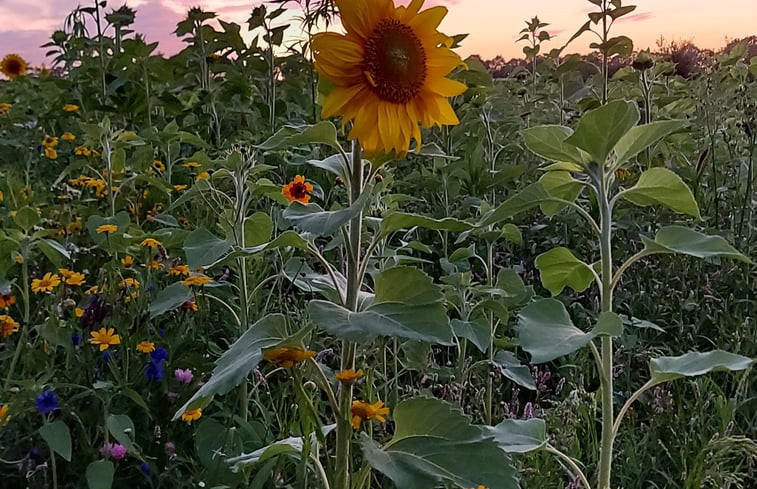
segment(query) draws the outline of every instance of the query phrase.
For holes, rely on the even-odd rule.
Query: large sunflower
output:
[[[9,78],[12,79],[18,76],[23,76],[26,74],[27,64],[25,60],[16,54],[7,54],[0,62],[0,71]]]
[[[341,115],[344,122],[353,121],[349,139],[358,139],[368,155],[394,151],[400,157],[406,155],[412,138],[419,147],[421,142],[420,124],[424,127],[459,124],[458,119],[446,98],[461,94],[466,88],[464,84],[445,78],[453,69],[462,64],[461,58],[450,49],[452,39],[436,30],[447,12],[446,8],[438,6],[419,12],[424,0],[414,0],[406,7],[394,5],[393,0],[336,0],[346,34],[322,33],[314,35],[313,46],[316,70],[334,86],[324,102],[323,118]]]

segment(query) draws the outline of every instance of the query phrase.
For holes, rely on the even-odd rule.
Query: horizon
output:
[[[449,35],[469,33],[458,51],[463,58],[475,54],[485,59],[492,59],[499,55],[506,59],[523,58],[522,48],[526,43],[516,43],[520,30],[532,16],[550,24],[546,30],[554,37],[553,41],[545,43],[543,52],[562,45],[587,19],[586,14],[595,7],[584,0],[542,0],[535,9],[532,2],[501,0],[426,0],[424,8],[442,4],[450,10],[439,29]],[[626,4],[638,6],[632,14],[619,20],[611,32],[611,36],[624,35],[634,39],[634,50],[653,49],[661,38],[667,43],[689,41],[701,48],[718,50],[734,39],[740,39],[756,34],[752,20],[757,18],[757,0],[728,0],[729,9],[714,8],[709,0],[637,0]],[[65,18],[77,5],[89,3],[78,0],[38,0],[35,12],[29,12],[27,0],[0,0],[0,16],[7,20],[0,28],[0,57],[10,53],[19,54],[32,65],[50,64],[41,45],[48,42],[53,31],[62,27]],[[253,7],[265,2],[259,1],[229,4],[221,0],[136,0],[124,3],[138,11],[133,30],[144,35],[148,42],[159,42],[158,52],[169,56],[183,49],[183,42],[172,34],[177,23],[184,18],[189,7],[198,5],[206,10],[215,12],[221,19],[244,25]],[[572,43],[566,53],[589,53],[588,44],[595,39],[588,33]],[[288,32],[290,39],[297,39],[297,21],[293,19],[297,11],[283,15],[278,25],[292,21]],[[112,2],[104,11],[120,7],[124,2]],[[742,12],[734,19],[733,10]],[[410,0],[399,0],[405,4]]]

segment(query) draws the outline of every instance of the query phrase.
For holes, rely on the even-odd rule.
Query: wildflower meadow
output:
[[[139,9],[87,1],[67,16],[46,45],[47,67],[37,67],[0,46],[0,299],[0,488],[498,489],[755,489],[757,479],[757,383],[752,369],[757,352],[755,151],[757,147],[757,40],[753,37],[695,57],[675,49],[639,50],[616,22],[636,9],[623,0],[572,0],[589,14],[558,40],[538,16],[525,20],[517,42],[524,56],[514,64],[459,55],[467,35],[439,31],[448,10],[437,2],[380,0],[276,0],[256,5],[242,26],[195,6],[174,29],[184,48],[170,56],[132,28]],[[577,39],[593,37],[590,54],[573,54]]]

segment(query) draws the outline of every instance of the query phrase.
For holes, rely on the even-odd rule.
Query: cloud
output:
[[[633,14],[622,17],[617,22],[636,22],[645,21],[654,18],[654,15],[650,12],[642,12]]]

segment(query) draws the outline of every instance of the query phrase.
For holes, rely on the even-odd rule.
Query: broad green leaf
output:
[[[605,105],[587,112],[580,119],[574,133],[564,141],[568,144],[571,144],[587,152],[591,157],[592,161],[603,166],[608,156],[618,142],[640,120],[640,114],[635,102],[625,101],[614,101]]]
[[[464,338],[471,341],[483,354],[488,350],[491,336],[491,330],[490,326],[482,321],[463,321],[458,319],[454,319],[449,322],[456,337],[460,338]]]
[[[470,224],[453,218],[435,219],[423,216],[412,214],[399,212],[395,212],[384,217],[381,222],[381,235],[386,236],[401,229],[409,229],[417,227],[434,230],[449,231],[465,231],[474,227]]]
[[[186,256],[188,266],[192,269],[197,269],[211,265],[228,253],[233,245],[232,238],[220,239],[205,228],[200,227],[189,234],[184,241],[184,249]]]
[[[177,309],[188,300],[192,298],[191,290],[180,282],[175,282],[159,292],[149,307],[150,319],[167,312]]]
[[[114,217],[90,216],[87,220],[85,226],[94,242],[99,245],[105,243],[107,238],[112,244],[120,238],[127,229],[130,223],[130,218],[127,212],[123,211],[118,213]],[[115,233],[109,235],[105,233],[98,234],[97,229],[101,226],[107,224],[112,225],[116,225],[117,229]]]
[[[274,227],[270,216],[263,212],[256,212],[245,219],[244,225],[245,239],[244,247],[251,247],[260,245],[268,242],[272,235]]]
[[[592,334],[583,332],[574,326],[567,311],[562,303],[555,299],[541,299],[533,302],[520,311],[517,328],[520,346],[532,356],[532,363],[543,363],[571,353],[583,347],[593,338]]]
[[[136,434],[134,425],[130,417],[126,415],[121,415],[111,414],[108,418],[106,423],[109,431],[118,443],[124,446],[130,453],[134,454],[138,453],[133,441]]]
[[[634,317],[629,317],[625,315],[620,315],[624,325],[635,327],[641,329],[651,329],[660,332],[665,333],[665,330],[663,328],[656,324],[646,320],[642,320]]]
[[[111,489],[115,472],[115,466],[110,460],[97,460],[89,464],[86,469],[85,475],[89,489]]]
[[[552,198],[540,182],[536,182],[527,186],[521,191],[501,204],[496,209],[485,215],[479,226],[487,226],[504,220],[531,209],[545,202],[548,202]]]
[[[232,471],[237,472],[245,467],[264,462],[283,454],[298,454],[302,452],[303,446],[303,437],[290,437],[275,442],[252,452],[226,459],[226,463],[230,465]],[[321,426],[321,432],[323,436],[327,435],[336,428],[336,424]],[[317,440],[316,433],[311,433],[311,439],[314,444]]]
[[[435,399],[416,397],[402,402],[394,409],[395,431],[393,439],[381,447],[364,433],[361,438],[365,460],[375,469],[391,479],[397,489],[433,489],[445,483],[453,484],[462,488],[474,488],[481,485],[491,489],[515,489],[519,487],[514,469],[509,458],[497,445],[483,427],[471,424],[471,420],[457,406]]]
[[[256,148],[263,150],[283,149],[305,144],[324,144],[336,149],[340,148],[337,138],[337,131],[335,126],[330,121],[323,121],[314,125],[302,126],[285,126]]]
[[[397,302],[377,303],[360,312],[352,312],[343,307],[328,301],[313,300],[308,303],[308,312],[312,320],[323,330],[340,338],[363,343],[368,342],[380,336],[397,337],[444,345],[451,345],[453,337],[444,306],[440,303],[413,305]]]
[[[507,419],[493,427],[487,427],[486,429],[489,434],[494,436],[494,440],[502,450],[508,453],[525,453],[540,449],[547,444],[546,425],[544,419],[533,418],[527,420]]]
[[[597,320],[595,327],[593,328],[592,333],[596,335],[606,335],[616,337],[621,336],[623,331],[623,320],[615,312],[609,311],[601,312]]]
[[[39,430],[41,436],[49,446],[51,450],[63,457],[67,461],[71,462],[72,448],[72,442],[69,427],[61,420],[59,419],[49,423],[44,424]]]
[[[567,143],[566,140],[573,132],[570,128],[557,125],[544,125],[534,127],[521,131],[526,146],[529,150],[547,160],[560,163],[567,162],[577,164],[580,168],[590,162],[590,157],[580,149],[572,144]]]
[[[58,267],[62,266],[64,260],[70,260],[71,256],[70,253],[63,245],[56,241],[48,239],[41,239],[36,242],[37,247],[41,250],[54,266]]]
[[[235,436],[235,428],[226,426],[211,418],[212,419],[202,419],[197,426],[194,438],[197,457],[204,468],[207,475],[218,484],[225,483],[221,487],[237,487],[232,481],[240,479],[240,475],[232,474],[224,459],[224,454],[237,453],[241,451],[242,445],[238,435]]]
[[[334,283],[328,274],[320,274],[313,271],[304,259],[300,257],[293,257],[286,262],[282,273],[300,290],[306,293],[313,294],[320,294],[332,302],[341,302],[340,296]],[[343,292],[346,288],[346,280],[341,273],[337,272],[335,274],[339,282],[339,286]]]
[[[701,220],[698,206],[690,189],[679,176],[666,168],[656,167],[643,172],[635,186],[625,192],[622,197],[638,206],[663,205],[675,211],[693,216]]]
[[[721,350],[716,350],[704,353],[696,352],[691,352],[675,357],[661,357],[650,360],[650,368],[651,380],[657,383],[664,382],[678,378],[699,376],[714,371],[738,371],[747,369],[754,363],[753,359]]]
[[[633,127],[621,138],[615,146],[616,164],[620,165],[630,160],[642,151],[658,142],[667,136],[679,130],[687,125],[687,121],[679,120],[671,120],[667,121],[658,121],[643,125]]]
[[[348,179],[348,168],[346,167],[344,157],[340,154],[336,154],[326,158],[323,160],[308,160],[307,163],[312,166],[325,170],[338,176],[346,182]]]
[[[265,251],[269,251],[274,249],[290,247],[301,249],[307,249],[308,242],[297,233],[290,230],[282,233],[271,241],[267,243],[252,247],[242,249],[237,252],[241,255],[254,255]]]
[[[14,222],[22,229],[26,232],[30,231],[35,226],[41,222],[41,220],[37,210],[28,206],[19,208],[13,217]]]
[[[523,365],[511,351],[500,351],[494,356],[493,361],[503,376],[524,387],[531,390],[536,390],[536,385],[530,370],[527,366]]]
[[[413,305],[417,305],[441,302],[443,298],[443,294],[440,288],[434,284],[430,276],[417,268],[403,266],[384,270],[376,279],[374,286],[376,303],[400,302]]]
[[[510,223],[506,223],[502,228],[501,237],[517,245],[521,245],[523,240],[521,230],[514,224]]]
[[[570,202],[574,202],[583,189],[583,186],[578,180],[574,179],[568,171],[550,171],[541,176],[539,181],[550,196]],[[545,202],[540,205],[542,212],[549,217],[551,217],[567,206],[566,204],[555,202]]]
[[[284,218],[297,228],[303,231],[319,236],[330,236],[334,234],[344,225],[363,210],[367,202],[371,196],[371,191],[367,188],[351,206],[335,211],[325,211],[318,205],[313,203],[305,205],[298,202],[293,202],[282,214]]]
[[[539,270],[542,283],[553,295],[557,295],[567,286],[579,292],[586,290],[591,284],[594,279],[594,275],[589,265],[575,257],[569,249],[562,247],[558,247],[553,249],[538,256],[535,261],[536,268]]]
[[[662,228],[656,234],[654,240],[642,236],[646,251],[650,254],[667,253],[677,253],[700,258],[723,257],[751,263],[750,259],[739,252],[720,236],[708,236],[686,227],[673,225]]]
[[[281,314],[272,314],[261,319],[251,326],[215,363],[216,365],[209,380],[176,412],[173,419],[177,420],[185,410],[206,406],[213,395],[221,395],[228,392],[245,380],[249,373],[255,369],[263,357],[263,350],[273,347],[286,338],[286,318]]]
[[[533,289],[531,286],[527,287],[520,276],[515,270],[508,268],[502,268],[497,274],[495,285],[497,289],[501,290],[504,294],[503,295],[495,294],[498,300],[502,302],[509,307],[513,307],[520,306],[528,302],[533,297]]]

